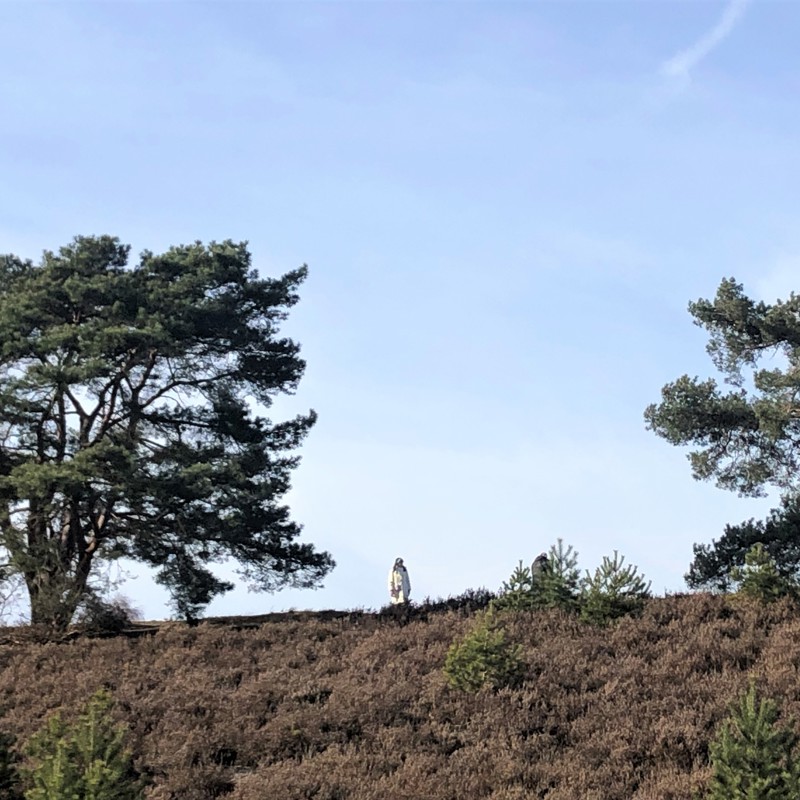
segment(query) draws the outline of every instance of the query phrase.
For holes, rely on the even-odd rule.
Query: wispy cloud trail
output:
[[[691,46],[681,51],[663,63],[661,67],[662,74],[672,78],[689,79],[691,71],[715,48],[728,37],[743,15],[750,0],[731,0],[725,9],[718,23],[707,33]]]

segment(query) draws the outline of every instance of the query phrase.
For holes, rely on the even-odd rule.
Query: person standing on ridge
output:
[[[550,572],[550,562],[547,553],[543,552],[534,559],[531,568],[531,576],[534,583],[538,582],[544,574]]]
[[[390,600],[392,604],[404,604],[408,602],[410,591],[410,582],[408,572],[405,566],[402,558],[397,558],[389,574],[388,582],[388,586],[390,594]]]

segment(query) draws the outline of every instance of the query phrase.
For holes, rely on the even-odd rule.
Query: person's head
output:
[[[398,557],[395,561],[394,566],[395,568],[399,568],[403,567],[404,564],[403,559]]]

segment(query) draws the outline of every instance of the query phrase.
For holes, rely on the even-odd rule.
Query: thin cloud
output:
[[[661,65],[661,73],[667,77],[688,80],[693,69],[729,36],[743,15],[750,0],[732,0],[725,9],[719,21],[713,28],[690,47],[681,51]]]

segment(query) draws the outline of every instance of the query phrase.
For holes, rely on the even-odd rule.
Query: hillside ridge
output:
[[[115,718],[127,726],[137,768],[149,779],[148,800],[198,800],[220,796],[236,800],[365,800],[414,796],[431,800],[523,800],[688,800],[709,780],[708,744],[733,703],[754,679],[760,692],[778,701],[786,718],[800,718],[800,611],[788,600],[767,607],[731,596],[700,594],[651,599],[639,618],[625,617],[607,628],[593,627],[559,610],[506,613],[502,619],[508,638],[519,646],[527,668],[521,688],[465,694],[449,687],[442,671],[447,649],[471,629],[473,613],[453,609],[400,619],[382,611],[285,612],[207,619],[194,626],[167,621],[144,635],[0,644],[0,727],[22,744],[57,709],[69,718],[98,687],[112,692]]]

